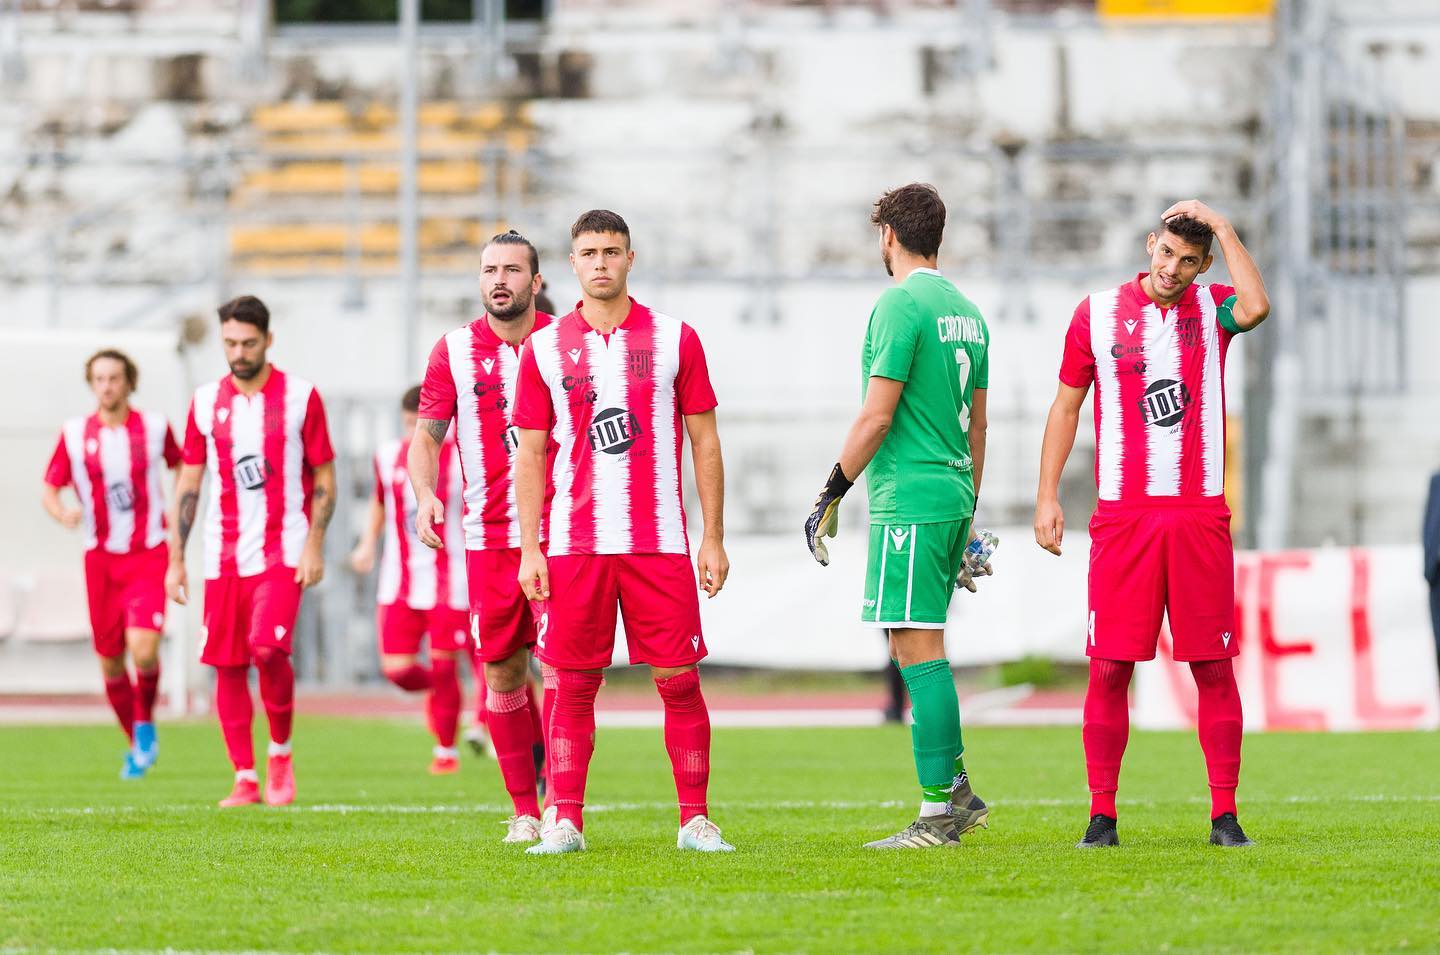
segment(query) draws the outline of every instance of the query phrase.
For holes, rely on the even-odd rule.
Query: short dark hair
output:
[[[421,392],[421,385],[415,385],[407,390],[402,397],[401,404],[402,410],[407,412],[418,413],[420,404]]]
[[[262,301],[253,295],[242,295],[220,306],[217,311],[221,323],[232,320],[251,324],[263,332],[269,332],[270,313]]]
[[[908,251],[925,259],[937,255],[942,241],[947,209],[934,186],[924,183],[911,183],[886,192],[874,203],[871,221],[874,226],[890,226],[894,231],[897,241]]]
[[[122,365],[129,388],[133,393],[138,387],[138,368],[134,361],[126,354],[116,349],[108,348],[98,351],[89,357],[85,364],[85,377],[88,384],[92,379],[92,369],[95,362],[104,359],[118,360]]]
[[[1186,243],[1200,247],[1203,255],[1209,255],[1211,250],[1213,235],[1212,229],[1204,223],[1190,217],[1181,215],[1162,221],[1160,229],[1157,234],[1168,232]]]
[[[514,229],[510,229],[506,232],[494,235],[481,247],[481,255],[490,245],[519,245],[528,248],[532,276],[539,273],[539,264],[538,253],[534,245],[524,236]]]
[[[624,236],[627,248],[630,243],[630,230],[624,219],[617,213],[602,209],[594,209],[583,213],[576,219],[571,229],[572,241],[582,234],[589,233],[616,233]]]

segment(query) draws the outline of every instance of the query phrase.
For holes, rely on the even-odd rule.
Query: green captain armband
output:
[[[1239,296],[1232,294],[1218,307],[1217,314],[1220,325],[1232,334],[1240,334],[1247,331],[1238,325],[1233,316],[1233,308]]]

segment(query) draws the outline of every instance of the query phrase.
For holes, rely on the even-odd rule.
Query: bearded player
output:
[[[190,596],[183,554],[195,521],[201,484],[207,473],[212,486],[204,522],[204,582],[201,662],[216,669],[215,704],[227,752],[235,771],[233,791],[219,803],[226,808],[261,802],[251,734],[253,707],[248,684],[249,669],[254,664],[270,732],[264,799],[269,805],[289,805],[296,795],[291,743],[295,676],[291,661],[294,629],[303,590],[318,584],[324,573],[323,540],[334,511],[336,488],[332,448],[321,398],[313,385],[272,365],[266,355],[273,342],[268,309],[257,297],[242,296],[219,307],[221,340],[231,374],[197,389],[190,407],[178,479],[166,590],[171,598],[184,605]]]
[[[593,209],[572,225],[571,263],[583,291],[578,308],[534,335],[523,353],[514,419],[521,437],[515,472],[523,552],[518,576],[528,598],[545,602],[536,652],[555,672],[555,700],[549,734],[552,807],[555,811],[532,855],[584,850],[582,809],[595,731],[595,699],[613,652],[617,612],[623,617],[631,664],[648,664],[664,707],[664,741],[670,758],[679,804],[678,848],[709,852],[733,850],[707,815],[711,727],[696,665],[707,653],[701,631],[698,590],[719,594],[729,570],[723,546],[723,466],[714,410],[717,404],[698,336],[688,325],[641,305],[627,295],[627,278],[634,261],[628,226],[615,212]],[[681,425],[690,438],[705,528],[693,571],[680,484]],[[558,446],[554,453],[548,553],[541,549],[547,450],[552,439]]]
[[[552,316],[536,312],[533,300],[542,283],[535,246],[514,230],[494,236],[481,250],[481,289],[485,313],[475,321],[444,336],[432,350],[421,391],[418,421],[407,459],[417,504],[415,527],[420,540],[433,549],[463,549],[468,584],[471,630],[475,653],[483,663],[490,741],[514,808],[503,842],[524,844],[539,839],[538,755],[545,739],[528,681],[530,649],[536,642],[535,619],[516,579],[520,564],[520,533],[511,468],[517,445],[512,418],[522,345],[532,333],[548,326]],[[438,491],[442,449],[452,418],[464,482],[463,546],[452,535],[453,522]]]
[[[916,849],[958,845],[963,834],[988,823],[988,806],[972,791],[964,763],[958,697],[944,642],[949,603],[957,584],[975,589],[964,575],[963,552],[974,534],[973,516],[985,460],[990,332],[978,308],[936,269],[946,216],[945,205],[932,185],[913,183],[885,193],[876,203],[871,221],[879,230],[881,259],[896,284],[879,298],[870,316],[862,356],[863,405],[804,529],[813,556],[823,565],[829,562],[823,537],[834,536],[839,502],[863,470],[868,476],[870,524],[867,576],[861,611],[864,624],[887,631],[890,655],[911,697],[913,758],[921,791],[918,819],[898,834],[866,844],[874,849]]]
[[[1057,392],[1045,429],[1034,528],[1036,544],[1059,556],[1065,522],[1057,492],[1062,469],[1073,446],[1080,409],[1091,385],[1095,390],[1097,508],[1090,522],[1087,647],[1090,665],[1082,731],[1091,799],[1091,818],[1080,848],[1118,845],[1116,795],[1121,762],[1128,738],[1128,688],[1135,662],[1154,659],[1163,615],[1168,617],[1176,661],[1188,662],[1198,689],[1198,733],[1206,764],[1211,796],[1211,843],[1223,846],[1252,845],[1238,823],[1236,802],[1242,738],[1242,708],[1231,661],[1240,649],[1235,634],[1233,548],[1224,489],[1226,426],[1224,384],[1225,359],[1234,337],[1261,324],[1270,308],[1261,274],[1227,219],[1195,199],[1171,205],[1147,240],[1150,268],[1122,286],[1089,295],[1076,309],[1066,336]],[[1195,282],[1211,266],[1211,242],[1218,242],[1235,287]]]
[[[179,465],[181,453],[165,416],[133,408],[128,400],[138,384],[138,366],[124,353],[106,348],[90,357],[85,364],[86,380],[98,401],[94,413],[66,421],[45,476],[43,503],[50,516],[69,529],[81,528],[86,539],[85,576],[94,647],[99,659],[107,698],[130,743],[121,771],[121,779],[139,779],[154,764],[160,753],[152,714],[160,680],[159,643],[165,615],[166,529],[163,472]],[[78,509],[65,506],[59,491],[70,485],[81,505]],[[127,649],[136,670],[133,682],[126,668]]]
[[[374,568],[380,539],[380,576],[377,587],[377,626],[382,672],[393,684],[409,692],[426,692],[427,721],[435,741],[429,773],[439,776],[459,772],[456,740],[462,701],[456,655],[469,652],[470,645],[463,528],[461,520],[462,484],[455,442],[448,435],[439,449],[437,497],[445,510],[445,547],[436,551],[423,545],[415,531],[416,502],[408,476],[408,455],[418,413],[420,386],[406,391],[401,401],[402,437],[385,442],[374,458],[375,490],[365,527],[350,560],[353,571],[364,576]],[[428,665],[419,661],[421,642],[428,640]]]

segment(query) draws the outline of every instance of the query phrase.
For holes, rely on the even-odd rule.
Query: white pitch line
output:
[[[448,805],[365,804],[332,803],[293,806],[282,811],[288,813],[403,815],[460,815],[509,814],[513,807],[497,804]],[[712,801],[709,805],[722,809],[749,810],[858,810],[882,808],[902,808],[914,802],[898,800],[852,801],[785,800],[777,801]],[[199,804],[175,804],[156,806],[48,807],[20,810],[15,815],[99,816],[216,812],[216,807]],[[1440,794],[1399,795],[1383,794],[1363,794],[1340,797],[1299,795],[1276,797],[1254,797],[1241,800],[1244,805],[1300,805],[1354,802],[1367,803],[1406,803],[1423,804],[1440,802]],[[607,803],[586,805],[586,812],[593,813],[670,811],[675,807],[672,801]],[[1089,805],[1089,800],[1081,798],[1028,798],[991,802],[991,808],[1039,808]],[[1120,801],[1122,805],[1134,807],[1154,807],[1178,804],[1208,804],[1208,797],[1194,796],[1181,799],[1129,799]],[[9,811],[0,809],[0,817]]]

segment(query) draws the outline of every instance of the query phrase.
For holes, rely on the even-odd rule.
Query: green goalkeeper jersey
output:
[[[873,376],[905,383],[890,429],[867,470],[871,523],[928,523],[971,518],[975,499],[968,431],[973,392],[988,387],[988,328],[978,309],[936,270],[920,268],[880,296],[870,316],[862,358],[862,395]]]

